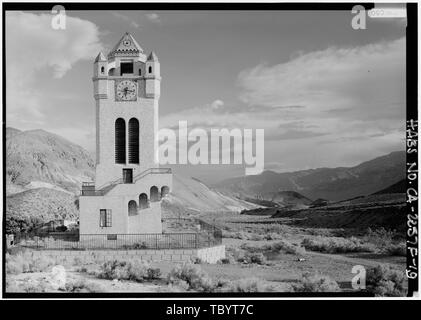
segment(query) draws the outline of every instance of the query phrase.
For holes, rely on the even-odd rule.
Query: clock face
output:
[[[137,87],[135,82],[128,80],[124,80],[120,82],[119,82],[116,87],[116,96],[117,100],[124,101],[135,101],[136,99],[137,94],[136,93],[136,89]]]

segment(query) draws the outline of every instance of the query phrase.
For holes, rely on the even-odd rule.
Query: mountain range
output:
[[[320,198],[332,201],[337,201],[374,193],[400,181],[405,179],[406,155],[404,151],[397,151],[362,163],[356,166],[352,167],[322,168],[283,173],[279,173],[272,171],[265,171],[259,175],[247,176],[227,179],[213,186],[224,193],[240,198],[255,198],[263,200],[273,200],[273,195],[280,192],[291,191],[295,191],[308,198],[314,200]]]

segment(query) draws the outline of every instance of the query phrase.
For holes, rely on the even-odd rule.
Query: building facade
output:
[[[167,168],[159,168],[158,155],[158,106],[160,94],[160,64],[155,53],[146,54],[130,33],[126,33],[107,56],[100,52],[94,61],[93,76],[96,119],[96,174],[94,183],[83,183],[79,200],[80,220],[80,234],[123,234],[162,233],[161,212],[161,199],[169,193],[172,187],[172,177],[171,170]]]

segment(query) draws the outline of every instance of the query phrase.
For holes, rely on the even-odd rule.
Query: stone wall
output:
[[[213,264],[217,263],[221,259],[225,258],[225,246],[223,245],[213,247],[196,249],[170,249],[152,250],[148,249],[140,250],[85,250],[81,251],[75,250],[34,250],[33,253],[36,256],[46,255],[64,263],[67,262],[72,262],[77,257],[81,259],[81,260],[90,258],[100,261],[113,260],[111,259],[122,260],[139,259],[143,261],[154,262],[160,261],[183,262],[191,262],[198,258],[202,260],[202,262]]]

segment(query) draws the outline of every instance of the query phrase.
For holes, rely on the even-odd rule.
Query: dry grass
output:
[[[261,245],[256,245],[248,243],[246,243],[242,244],[240,248],[249,252],[282,252],[290,254],[302,255],[305,254],[305,248],[301,247],[301,246],[294,243],[289,242],[285,240],[281,240],[274,243]]]
[[[327,276],[316,274],[304,273],[298,284],[294,284],[293,287],[294,292],[336,292],[340,290],[340,289],[336,281]]]
[[[199,266],[191,264],[184,264],[182,265],[178,265],[171,270],[168,274],[167,279],[168,283],[180,286],[181,285],[185,287],[187,283],[187,289],[195,290],[200,291],[210,292],[214,290],[216,286],[215,282],[202,270]]]
[[[404,272],[391,269],[389,266],[380,265],[367,271],[366,276],[366,281],[367,291],[371,292],[376,296],[386,296],[393,297],[404,296],[406,295],[405,286],[406,280]]]
[[[86,279],[78,279],[80,280],[73,281],[66,283],[65,287],[65,291],[67,292],[74,293],[89,293],[100,292],[104,292],[105,290],[102,286],[94,282],[87,281]]]
[[[275,288],[274,286],[261,279],[257,278],[247,278],[245,279],[241,279],[230,281],[223,283],[222,287],[217,291],[226,292],[240,292],[244,293],[261,292],[273,292]]]
[[[348,238],[334,237],[330,237],[316,236],[318,237],[306,238],[304,239],[301,244],[305,249],[315,251],[326,253],[338,253],[361,252],[375,252],[375,246],[363,242],[355,237]]]
[[[35,257],[33,253],[29,251],[22,251],[14,255],[6,254],[6,273],[11,274],[15,274],[36,272],[40,272],[45,271],[50,267],[57,264],[55,260],[49,257],[44,255],[37,257]]]
[[[160,278],[161,274],[160,269],[156,268],[151,268],[147,263],[136,260],[126,261],[111,260],[103,263],[100,267],[99,271],[92,272],[92,274],[99,278],[106,279],[130,280],[140,282],[148,281]]]

